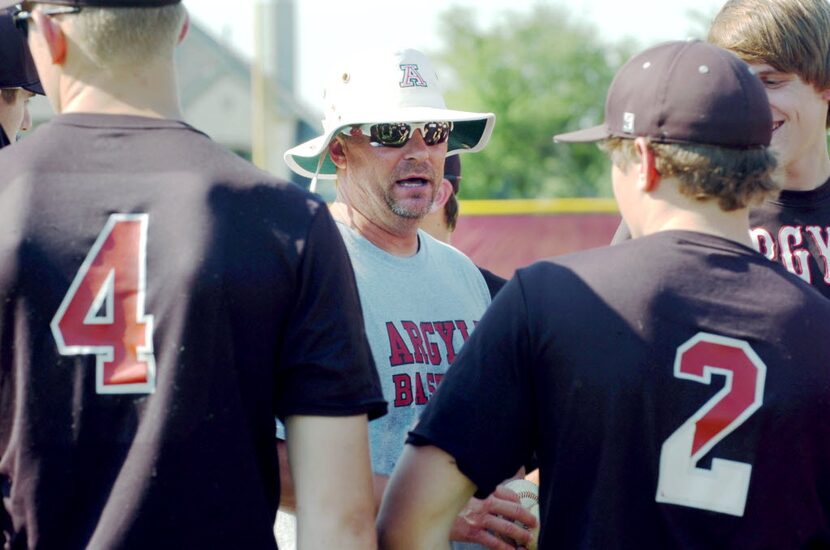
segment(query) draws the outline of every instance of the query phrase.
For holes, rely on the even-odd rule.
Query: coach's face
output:
[[[339,135],[332,143],[329,149],[332,159],[338,168],[338,198],[359,212],[369,220],[387,230],[398,234],[416,230],[420,220],[429,213],[442,179],[443,164],[447,149],[446,142],[433,145],[426,145],[420,130],[415,130],[407,143],[399,148],[372,145],[368,137],[355,130],[349,135]]]

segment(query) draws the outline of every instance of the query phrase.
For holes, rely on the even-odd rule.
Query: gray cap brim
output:
[[[596,142],[605,140],[612,136],[612,135],[605,124],[593,127],[579,130],[567,133],[560,134],[553,136],[553,142],[562,143]]]

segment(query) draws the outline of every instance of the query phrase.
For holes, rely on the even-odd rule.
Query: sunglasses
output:
[[[23,4],[17,4],[12,14],[12,18],[16,28],[20,30],[26,38],[28,37],[29,25],[29,21],[32,16],[32,11],[35,3],[28,2]],[[78,13],[82,10],[80,6],[67,6],[41,9],[41,13],[47,16],[51,16]]]
[[[345,129],[341,132],[349,136],[357,131],[369,137],[371,145],[399,148],[405,146],[416,130],[420,130],[426,145],[431,146],[446,142],[453,128],[452,122],[440,122],[406,123],[395,123],[366,124]]]

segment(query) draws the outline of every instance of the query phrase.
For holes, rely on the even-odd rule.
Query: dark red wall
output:
[[[554,214],[490,215],[461,215],[452,238],[452,244],[467,255],[478,265],[488,269],[501,276],[510,278],[517,268],[525,266],[539,259],[609,244],[620,221],[619,213],[558,213]]]

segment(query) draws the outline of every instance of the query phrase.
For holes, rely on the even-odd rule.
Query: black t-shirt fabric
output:
[[[484,278],[486,284],[492,300],[505,284],[506,284],[507,280],[495,274],[488,270],[478,266],[478,268]]]
[[[830,179],[821,186],[811,191],[782,191],[777,198],[766,201],[760,206],[750,210],[750,224],[753,241],[757,249],[769,259],[779,262],[789,270],[817,288],[824,296],[830,298]]]
[[[3,497],[0,524],[6,547],[69,548],[275,548],[273,526],[280,494],[273,421],[275,416],[383,414],[386,407],[366,339],[354,278],[345,248],[325,204],[297,186],[274,179],[212,142],[208,137],[181,122],[115,115],[69,114],[56,117],[10,150],[0,151],[0,487]]]
[[[537,263],[518,272],[492,303],[407,440],[415,445],[432,444],[453,455],[460,470],[476,484],[479,497],[485,495],[536,452],[541,472],[541,548],[799,548],[830,543],[830,362],[830,304],[808,285],[747,247],[713,236],[688,231],[667,231],[619,244]],[[738,469],[751,468],[746,483],[729,485],[740,475],[713,476],[712,469],[731,465]]]
[[[782,191],[777,198],[765,201],[761,206],[750,209],[750,231],[755,248],[771,260],[778,262],[813,286],[826,297],[830,298],[830,179],[821,186],[811,191]],[[611,245],[631,239],[631,233],[623,220],[612,238]]]

